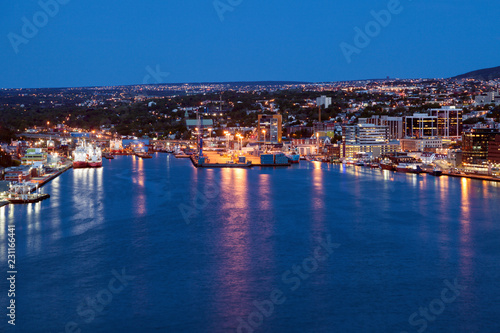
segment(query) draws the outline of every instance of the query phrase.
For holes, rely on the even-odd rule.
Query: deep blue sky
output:
[[[392,17],[392,21],[358,54],[353,54],[351,63],[347,62],[339,45],[343,42],[353,44],[355,26],[363,28],[373,19],[369,11],[386,9],[390,0],[318,0],[314,1],[254,0],[243,0],[230,11],[224,13],[224,21],[220,20],[212,0],[186,0],[178,1],[156,0],[69,0],[38,32],[27,44],[19,44],[17,55],[8,37],[10,32],[22,36],[23,16],[33,22],[33,16],[42,9],[37,1],[4,1],[0,3],[0,88],[113,85],[142,83],[150,66],[171,74],[160,78],[162,82],[195,82],[273,80],[328,81],[391,77],[407,78],[420,77],[447,77],[473,70],[500,65],[500,24],[498,24],[499,2],[488,0],[401,0],[402,12]],[[223,3],[237,3],[241,0],[219,0]],[[155,80],[151,75],[148,81],[154,84]]]

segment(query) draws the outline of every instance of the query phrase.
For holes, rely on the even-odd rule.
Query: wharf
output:
[[[287,167],[291,165],[290,163],[286,164],[260,164],[260,157],[246,154],[245,156],[247,163],[238,163],[232,162],[231,157],[222,155],[216,152],[211,151],[207,151],[203,154],[208,160],[210,162],[199,165],[198,161],[194,155],[189,156],[194,166],[198,168],[240,168],[263,167]]]
[[[32,192],[39,188],[43,186],[50,181],[56,178],[63,173],[72,168],[72,164],[71,163],[67,163],[61,170],[48,174],[42,177],[36,177],[32,178],[31,182],[35,183],[36,187],[32,190]]]
[[[487,181],[500,182],[500,178],[498,177],[490,176],[486,175],[472,174],[452,173],[447,171],[443,171],[443,175],[449,176],[451,177],[464,178],[480,180]]]
[[[8,201],[1,199],[0,200],[0,207],[2,207],[9,204],[9,201]]]

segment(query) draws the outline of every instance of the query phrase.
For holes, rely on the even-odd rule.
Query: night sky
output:
[[[186,0],[180,1],[138,0],[71,0],[11,1],[3,0],[0,5],[0,88],[89,86],[156,83],[283,80],[304,81],[334,81],[391,77],[395,78],[448,77],[473,70],[500,65],[500,26],[498,19],[500,5],[497,1],[423,0],[346,1],[342,0],[292,1],[274,0]]]

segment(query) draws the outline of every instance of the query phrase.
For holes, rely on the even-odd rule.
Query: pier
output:
[[[248,154],[244,154],[238,155],[234,158],[223,153],[219,153],[214,151],[204,151],[205,163],[199,163],[199,159],[195,156],[191,154],[190,158],[194,166],[198,168],[240,168],[263,167],[289,167],[292,163],[278,164],[262,164],[259,156],[252,155]],[[235,160],[240,157],[246,158],[244,163]]]
[[[50,198],[50,194],[33,194],[36,190],[42,187],[46,184],[52,180],[56,178],[68,170],[72,168],[72,163],[67,161],[62,168],[55,171],[47,174],[41,177],[33,177],[27,184],[31,185],[31,187],[28,194],[18,194],[14,197],[9,196],[9,192],[0,193],[0,207],[6,206],[10,203],[17,204],[34,203]]]

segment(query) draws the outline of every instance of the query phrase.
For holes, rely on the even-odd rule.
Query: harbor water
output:
[[[8,325],[6,316],[8,280],[0,279],[1,332],[382,332],[500,332],[500,183],[426,175],[403,174],[355,166],[334,165],[303,161],[288,168],[216,169],[195,169],[189,159],[175,159],[172,155],[156,153],[153,159],[143,160],[134,156],[118,156],[113,160],[103,160],[103,168],[69,170],[43,187],[50,199],[30,205],[10,205],[0,208],[0,261],[4,277],[7,270],[7,225],[16,225],[16,326]]]

